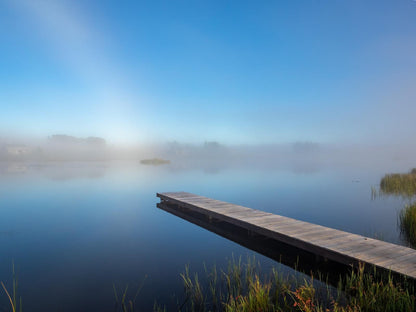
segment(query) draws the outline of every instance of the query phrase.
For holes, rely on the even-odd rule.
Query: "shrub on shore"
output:
[[[416,167],[408,173],[404,174],[387,174],[381,179],[380,184],[380,189],[381,193],[395,195],[399,195],[407,197],[411,197],[416,195]]]

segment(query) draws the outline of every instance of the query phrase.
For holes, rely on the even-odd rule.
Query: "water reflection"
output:
[[[175,205],[171,206],[167,203],[157,203],[157,207],[172,214],[237,243],[298,271],[321,280],[324,282],[328,282],[334,286],[337,286],[340,276],[344,276],[351,270],[350,266],[327,260],[322,257],[284,243],[278,241],[257,233],[254,233],[243,228],[224,221],[209,217],[206,215],[193,211],[181,206]]]
[[[4,179],[6,180],[18,176],[40,176],[55,181],[77,179],[82,178],[97,179],[104,176],[110,164],[102,163],[80,163],[64,162],[56,163],[50,162],[46,163],[2,162],[0,165],[0,179]]]
[[[396,208],[403,204],[394,198],[371,202],[367,190],[380,180],[380,171],[374,168],[365,172],[360,168],[318,166],[319,170],[303,170],[295,172],[289,162],[264,161],[268,155],[252,160],[238,160],[234,162],[212,161],[213,167],[199,160],[175,162],[161,166],[143,166],[139,160],[130,162],[30,162],[0,163],[0,231],[19,235],[0,234],[0,279],[10,280],[11,264],[14,259],[21,276],[20,281],[22,296],[32,311],[78,311],[82,305],[84,310],[112,311],[114,301],[112,285],[136,285],[145,275],[149,275],[137,304],[145,311],[152,309],[156,297],[159,302],[171,302],[174,293],[181,293],[183,289],[179,276],[187,263],[203,271],[203,263],[216,263],[218,267],[226,266],[231,255],[246,257],[255,253],[251,248],[261,254],[256,256],[266,270],[277,263],[261,255],[266,253],[275,259],[285,256],[285,247],[277,246],[266,248],[270,242],[245,248],[237,239],[230,241],[156,208],[156,192],[181,190],[358,234],[367,235],[369,230],[376,232],[392,242],[397,242],[399,236],[396,232]],[[292,265],[296,262],[289,258],[286,263]],[[359,177],[360,183],[350,182]],[[0,296],[0,306],[5,298]],[[20,167],[25,170],[13,170]],[[97,294],[93,299],[90,294]]]
[[[0,163],[0,175],[15,174],[22,174],[27,173],[28,168],[26,164],[24,163],[16,163],[10,162],[12,163]]]
[[[5,238],[10,238],[16,235],[16,232],[12,231],[6,231],[2,230],[4,231],[0,231],[0,238],[4,237]]]

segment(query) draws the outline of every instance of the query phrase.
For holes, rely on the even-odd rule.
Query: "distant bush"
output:
[[[416,195],[416,168],[413,168],[410,173],[404,174],[388,174],[383,177],[380,182],[380,191],[385,194],[400,195],[410,197]]]

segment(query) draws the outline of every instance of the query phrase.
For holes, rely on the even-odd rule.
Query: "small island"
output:
[[[170,164],[170,160],[167,160],[159,158],[154,158],[150,159],[144,159],[140,161],[141,164],[148,165],[155,165],[155,166],[159,165]]]

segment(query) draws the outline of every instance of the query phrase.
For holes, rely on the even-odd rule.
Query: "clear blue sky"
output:
[[[210,1],[120,1],[0,0],[0,136],[13,133],[43,136],[58,133],[80,136],[102,136],[112,141],[129,142],[174,140],[192,142],[215,140],[226,143],[275,143],[297,141],[338,142],[386,142],[415,140],[416,127],[416,2],[412,0],[364,0]]]

